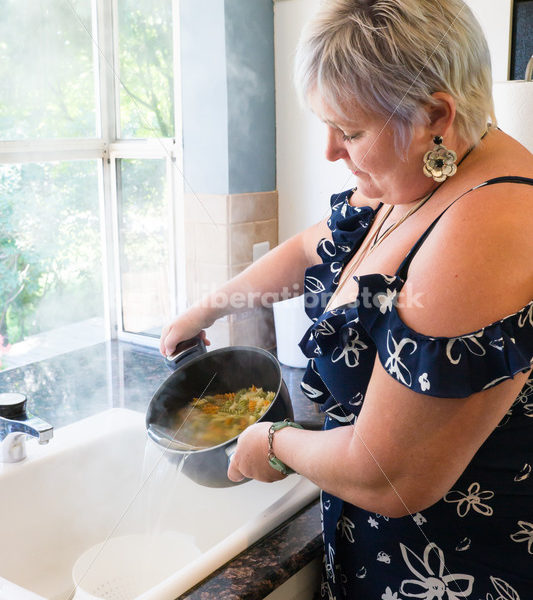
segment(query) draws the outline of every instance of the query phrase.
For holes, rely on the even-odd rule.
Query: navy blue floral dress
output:
[[[427,600],[533,600],[533,377],[529,378],[502,422],[487,439],[450,491],[438,502],[422,512],[395,519],[364,510],[323,492],[321,497],[325,552],[324,575],[320,594],[326,599],[375,600],[405,600],[411,598]],[[413,247],[394,276],[371,274],[358,277],[359,295],[356,301],[323,313],[326,300],[336,288],[342,268],[359,248],[378,209],[351,206],[348,201],[351,191],[332,196],[329,224],[333,240],[321,239],[317,249],[323,262],[308,269],[305,276],[306,310],[313,323],[299,345],[310,360],[301,385],[306,397],[320,404],[326,414],[325,430],[354,423],[362,406],[377,352],[384,369],[400,383],[419,393],[438,397],[463,398],[531,369],[533,362],[533,301],[515,313],[474,332],[451,338],[425,336],[409,328],[399,317],[395,301],[406,280],[410,262],[438,220],[433,223]],[[514,176],[490,180],[480,185],[511,181],[533,186],[533,180]]]

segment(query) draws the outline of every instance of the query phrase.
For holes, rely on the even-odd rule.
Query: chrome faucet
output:
[[[53,427],[43,420],[27,412],[26,408],[27,398],[23,394],[12,392],[7,393],[0,393],[0,462],[17,462],[22,460],[26,457],[25,436],[36,437],[40,444],[46,444],[53,436]]]

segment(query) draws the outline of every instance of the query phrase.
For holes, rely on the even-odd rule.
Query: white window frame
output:
[[[185,273],[185,245],[182,138],[179,39],[179,0],[172,0],[174,76],[174,139],[119,139],[120,121],[118,59],[118,0],[91,0],[93,53],[95,70],[96,124],[96,138],[39,140],[0,141],[0,163],[51,162],[65,160],[71,161],[92,159],[101,161],[98,171],[101,233],[103,264],[102,272],[104,296],[105,339],[119,339],[158,348],[158,339],[144,334],[135,334],[124,330],[120,277],[118,215],[117,160],[132,158],[157,158],[166,160],[168,223],[169,258],[170,305],[173,316],[186,306]]]

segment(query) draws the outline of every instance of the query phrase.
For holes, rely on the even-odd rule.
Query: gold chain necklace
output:
[[[394,208],[393,204],[389,207],[377,226],[376,233],[365,240],[359,251],[359,255],[355,261],[350,267],[340,280],[338,285],[327,304],[325,310],[327,312],[333,301],[337,296],[351,276],[359,266],[363,260],[376,248],[380,245],[382,241],[396,229],[408,218],[423,206],[433,195],[440,185],[429,194],[424,197],[401,218],[387,229],[380,237],[379,234],[383,225]]]
[[[424,197],[401,218],[387,229],[381,236],[379,235],[383,225],[393,209],[394,205],[390,206],[377,226],[376,233],[367,240],[366,237],[359,249],[359,255],[352,266],[351,265],[348,271],[339,281],[338,285],[332,294],[326,306],[324,312],[328,311],[333,301],[338,295],[342,288],[362,262],[373,250],[408,218],[421,208],[434,194],[445,181],[438,184],[429,194]],[[465,154],[457,164],[457,167],[465,160],[475,147],[475,145],[469,148]],[[490,125],[488,125],[481,137],[481,141],[485,137],[488,132]],[[354,192],[358,188],[354,188]]]

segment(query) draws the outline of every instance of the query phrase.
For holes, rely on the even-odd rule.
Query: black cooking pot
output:
[[[228,463],[235,450],[238,436],[212,447],[192,450],[185,448],[179,441],[179,432],[174,431],[177,411],[182,407],[191,403],[192,399],[213,394],[231,392],[254,385],[275,393],[275,397],[267,411],[259,420],[276,421],[293,418],[293,409],[287,388],[282,378],[280,364],[272,354],[265,350],[255,347],[241,346],[229,347],[207,352],[202,339],[198,337],[179,345],[175,354],[166,363],[174,371],[163,383],[156,392],[150,403],[146,416],[147,436],[164,448],[168,458],[180,463],[185,455],[189,455],[182,466],[183,473],[199,484],[210,487],[226,487],[238,484],[229,480],[227,476]]]

